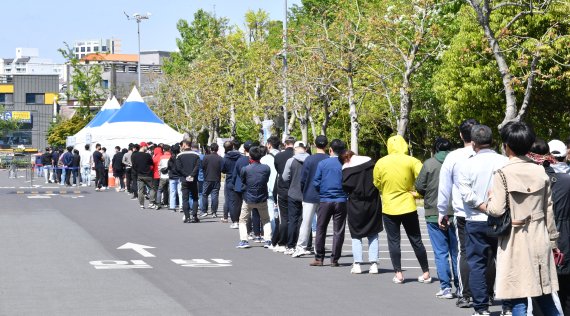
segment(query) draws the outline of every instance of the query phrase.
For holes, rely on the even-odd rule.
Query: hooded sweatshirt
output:
[[[153,161],[154,169],[153,178],[155,179],[159,179],[160,177],[160,171],[158,167],[159,164],[162,156],[163,154],[162,148],[160,147],[156,147],[154,150]]]
[[[232,190],[233,190],[234,186],[233,172],[235,167],[236,161],[242,156],[240,152],[238,151],[230,151],[225,154],[222,164],[222,173],[226,173],[226,188]]]
[[[302,172],[303,164],[306,158],[310,156],[308,153],[300,153],[293,156],[293,157],[287,160],[284,171],[282,177],[284,181],[288,182],[289,187],[288,192],[288,197],[296,201],[303,201],[303,192],[301,186],[301,176]]]
[[[426,160],[415,182],[415,187],[419,194],[424,195],[424,205],[426,220],[428,222],[438,222],[438,208],[437,204],[438,200],[439,178],[440,171],[444,160],[449,152],[447,151],[439,151],[431,159]],[[447,215],[453,215],[451,205],[449,205]]]
[[[415,190],[414,183],[422,168],[422,163],[417,159],[408,155],[408,145],[402,136],[398,135],[389,138],[387,142],[388,151],[388,155],[382,158],[376,163],[373,174],[374,176],[374,184],[382,194],[382,210],[384,214],[391,215],[401,215],[413,212],[417,209],[414,195],[411,192]]]

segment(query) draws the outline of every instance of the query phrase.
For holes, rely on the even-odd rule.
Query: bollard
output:
[[[109,188],[113,188],[116,187],[115,178],[113,174],[113,171],[111,167],[109,168],[108,181],[108,186]]]

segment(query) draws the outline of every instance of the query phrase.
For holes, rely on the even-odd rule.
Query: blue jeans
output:
[[[438,223],[427,222],[427,229],[434,253],[438,277],[440,281],[440,288],[442,289],[451,288],[451,274],[453,271],[454,283],[455,287],[459,289],[459,279],[457,271],[458,242],[454,225],[451,221],[447,230],[440,230]],[[449,258],[451,254],[451,267],[450,269]]]
[[[534,309],[540,309],[545,316],[559,316],[560,314],[556,307],[553,299],[551,294],[546,294],[541,296],[533,298],[533,301],[539,305],[537,306],[533,306]],[[510,300],[512,304],[512,316],[527,316],[528,298],[519,298]]]
[[[208,196],[211,196],[211,213],[216,214],[218,209],[219,201],[220,182],[206,181],[204,183],[202,195],[201,194],[202,201],[203,211],[207,213],[208,211]]]
[[[181,184],[180,179],[169,179],[169,208],[172,209],[176,209],[177,206],[177,200],[178,202],[178,207],[182,207],[182,202]],[[177,199],[177,195],[178,196],[178,200]]]
[[[369,252],[368,254],[370,263],[377,263],[378,259],[378,248],[379,250],[378,234],[374,234],[367,237],[369,246]],[[362,239],[352,238],[352,248],[353,258],[355,263],[362,263],[363,261],[362,243]]]
[[[203,181],[197,181],[198,189],[198,208],[200,212],[200,213],[204,213],[205,211],[203,207],[203,202],[202,204],[203,197],[202,199],[203,193]],[[188,202],[190,203],[190,208],[194,207],[193,206],[193,200],[190,198]]]
[[[487,237],[487,225],[486,221],[467,221],[465,227],[467,260],[470,268],[469,285],[471,290],[473,301],[473,306],[476,311],[482,311],[488,309],[489,298],[493,293],[495,277],[495,262],[497,250],[497,238]]]

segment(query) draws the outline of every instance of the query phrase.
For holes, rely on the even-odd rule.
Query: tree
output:
[[[101,100],[105,98],[106,92],[102,85],[102,75],[103,69],[101,65],[95,64],[81,64],[79,59],[75,57],[75,55],[72,49],[68,44],[64,42],[65,48],[61,48],[58,50],[62,56],[66,59],[68,64],[72,71],[71,75],[70,86],[67,91],[68,97],[72,97],[77,99],[79,103],[79,108],[77,112],[81,115],[85,116],[89,114],[92,106],[96,105]]]
[[[74,135],[80,131],[93,117],[90,115],[83,116],[76,113],[71,119],[63,119],[62,117],[58,117],[56,122],[51,124],[48,129],[47,134],[47,141],[51,146],[60,147],[66,147],[67,137],[73,135]]]
[[[568,12],[568,3],[551,0],[522,0],[514,1],[466,0],[473,9],[476,15],[476,21],[482,29],[496,63],[497,70],[500,74],[504,91],[505,107],[504,118],[499,127],[510,121],[523,119],[528,109],[538,73],[537,69],[541,58],[548,56],[562,42],[568,46]],[[519,61],[524,61],[525,74],[518,79],[513,73],[512,67],[517,58],[519,60],[518,65],[523,66]],[[517,105],[517,90],[524,91],[521,105]],[[510,59],[507,52],[513,50],[517,52],[515,59]]]

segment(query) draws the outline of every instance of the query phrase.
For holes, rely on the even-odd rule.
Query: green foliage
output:
[[[16,131],[20,128],[21,124],[17,121],[12,119],[8,120],[6,120],[2,118],[1,120],[0,118],[0,137],[4,136],[9,133],[15,131]],[[5,111],[4,107],[0,105],[0,114],[4,115]]]
[[[68,136],[73,136],[82,129],[89,123],[92,118],[92,115],[81,115],[77,113],[70,119],[64,119],[60,117],[57,118],[56,122],[51,124],[48,129],[47,134],[47,140],[49,145],[56,147],[64,147]]]

